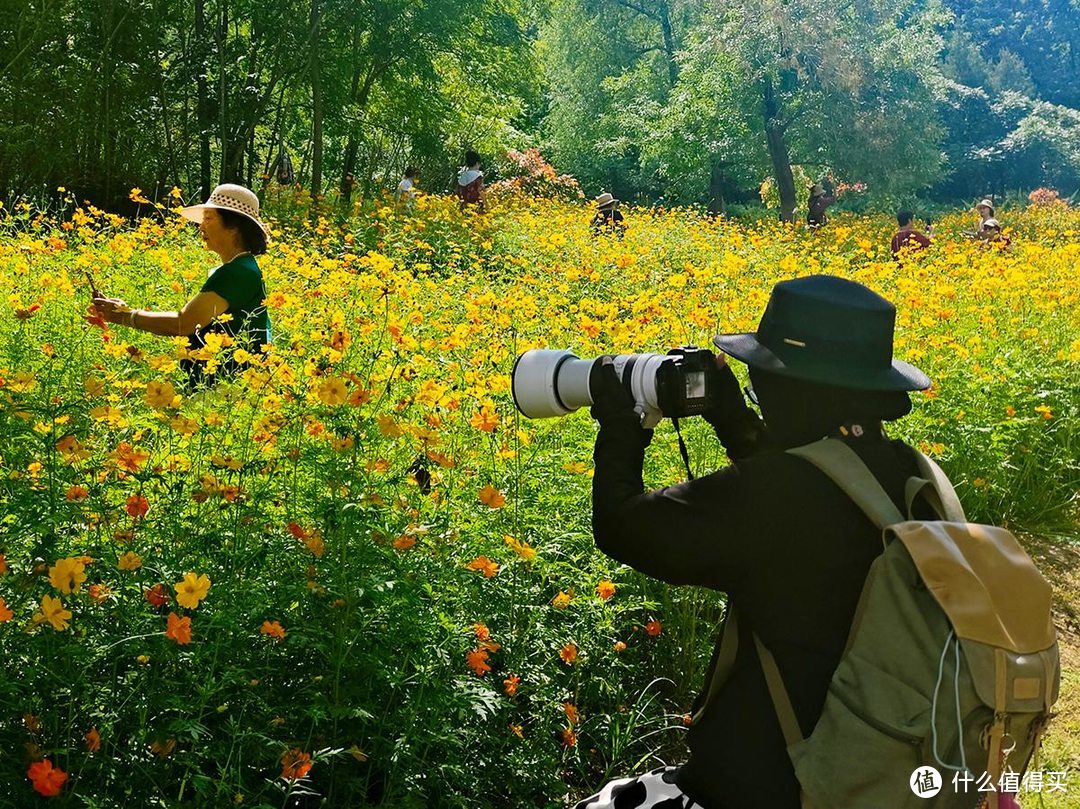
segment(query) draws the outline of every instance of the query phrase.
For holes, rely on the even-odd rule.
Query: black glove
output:
[[[641,427],[641,415],[635,410],[635,401],[616,373],[613,358],[609,355],[604,355],[594,364],[590,372],[589,387],[594,402],[590,414],[604,427],[608,427],[609,440],[616,440],[630,444],[636,440],[643,448],[648,446],[653,436],[653,430]],[[611,432],[610,428],[617,428],[617,432]],[[602,429],[601,436],[606,432]]]
[[[726,362],[719,362],[719,367],[713,366],[706,383],[709,390],[718,392],[716,404],[701,415],[710,424],[731,458],[736,460],[754,453],[763,443],[765,436],[764,424],[755,412],[746,404],[736,376]]]
[[[708,367],[706,381],[707,389],[717,394],[716,403],[702,414],[703,418],[714,427],[722,423],[741,420],[748,409],[737,378],[731,368],[722,357]]]
[[[638,418],[634,408],[636,403],[617,375],[612,356],[604,355],[595,362],[590,372],[589,387],[593,402],[590,412],[593,418],[601,422],[611,418],[631,413]]]

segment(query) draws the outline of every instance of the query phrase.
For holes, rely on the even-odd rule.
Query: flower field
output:
[[[508,378],[516,355],[531,347],[571,348],[580,356],[708,344],[716,331],[753,331],[774,282],[807,273],[833,273],[865,283],[898,304],[897,355],[923,368],[936,384],[891,431],[937,457],[956,484],[970,518],[1075,538],[1080,456],[1080,213],[1056,202],[1001,212],[1013,242],[1007,249],[965,240],[968,214],[944,216],[930,252],[895,263],[888,252],[891,219],[840,215],[817,233],[772,222],[712,220],[685,210],[628,209],[625,237],[592,237],[583,205],[509,196],[478,217],[440,197],[420,197],[411,211],[370,203],[338,222],[283,193],[268,203],[276,238],[262,259],[274,344],[238,380],[186,399],[178,394],[187,341],[86,322],[89,271],[101,291],[143,309],[175,310],[196,292],[217,258],[202,248],[196,231],[165,205],[134,222],[84,205],[61,220],[22,206],[0,217],[0,604],[0,782],[0,806],[220,806],[557,807],[612,777],[678,758],[683,723],[711,651],[722,606],[721,596],[652,582],[596,552],[589,526],[592,423],[586,414],[530,423],[514,410]],[[658,487],[685,476],[670,424],[663,423],[648,453],[645,481]],[[703,423],[684,429],[696,473],[727,462]],[[233,350],[226,339],[205,349],[211,362]],[[1066,767],[1051,743],[1044,770]]]

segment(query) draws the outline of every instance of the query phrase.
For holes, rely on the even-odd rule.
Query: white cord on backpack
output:
[[[931,716],[932,750],[936,763],[943,768],[959,773],[968,773],[963,741],[963,733],[959,689],[960,652],[959,641],[955,636],[955,632],[951,629],[940,656],[938,675],[932,697]],[[944,674],[945,658],[951,643],[954,647],[955,665],[954,682],[955,710],[958,732],[958,744],[960,752],[960,767],[955,767],[941,760],[938,750],[938,739],[936,721],[938,694]]]

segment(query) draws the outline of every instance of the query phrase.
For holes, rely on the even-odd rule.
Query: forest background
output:
[[[272,177],[344,201],[395,185],[406,165],[418,166],[424,190],[447,190],[466,147],[481,151],[489,179],[499,176],[506,151],[536,146],[558,170],[577,177],[589,195],[606,190],[627,201],[702,205],[719,212],[766,198],[789,219],[808,182],[826,175],[864,192],[846,198],[852,207],[996,196],[1045,184],[1069,195],[1080,185],[1080,5],[1074,0],[1016,0],[970,3],[953,0],[182,0],[0,0],[0,199],[61,194],[60,185],[108,209],[125,210],[132,186],[161,197],[175,185],[201,200],[217,182],[235,181],[264,192]]]

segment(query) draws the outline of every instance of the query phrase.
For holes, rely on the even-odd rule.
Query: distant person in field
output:
[[[979,223],[974,231],[963,231],[963,235],[973,238],[984,238],[987,230],[987,222],[991,223],[991,229],[996,222],[994,218],[994,207],[992,203],[989,199],[984,199],[975,206],[975,210],[979,217]]]
[[[898,260],[902,251],[913,252],[922,250],[930,246],[933,235],[932,225],[928,223],[926,234],[914,228],[914,215],[910,210],[902,209],[896,214],[899,229],[893,237],[891,243],[891,251],[894,258]]]
[[[235,346],[253,353],[262,352],[263,345],[271,343],[271,326],[265,303],[266,287],[255,257],[266,252],[269,232],[259,217],[259,199],[253,191],[239,185],[223,184],[216,187],[205,204],[182,208],[181,215],[197,224],[206,247],[220,257],[222,263],[212,270],[199,292],[178,311],[156,311],[130,308],[122,299],[105,297],[95,290],[88,321],[97,323],[101,320],[168,337],[188,336],[188,350],[197,351],[205,347],[207,334],[224,334],[233,338]],[[180,364],[187,376],[185,393],[192,393],[201,383],[210,388],[221,375],[232,376],[243,366],[230,357],[212,374],[208,373],[209,359],[183,359]],[[214,322],[220,315],[230,315],[228,321]]]
[[[814,228],[825,225],[828,221],[827,208],[836,202],[837,197],[831,188],[827,189],[822,183],[815,183],[811,186],[808,204],[807,223],[809,227]]]
[[[998,219],[995,218],[995,210],[991,199],[983,199],[976,206],[976,211],[979,216],[980,220],[976,230],[963,232],[963,235],[980,240],[987,244],[994,243],[1007,247],[1011,242],[1003,233],[1003,229]]]
[[[457,178],[455,192],[461,202],[462,208],[466,205],[476,205],[479,211],[483,212],[485,205],[485,193],[483,173],[480,169],[480,156],[474,150],[468,150],[465,155],[465,166],[460,170]]]
[[[590,226],[595,236],[604,233],[622,235],[625,229],[624,217],[619,209],[619,200],[613,197],[612,193],[604,192],[595,199],[597,207],[597,212],[591,222]]]
[[[415,183],[418,178],[418,171],[413,165],[406,168],[402,179],[399,183],[395,192],[395,204],[399,206],[403,204],[407,207],[412,207],[416,192],[416,187]]]

